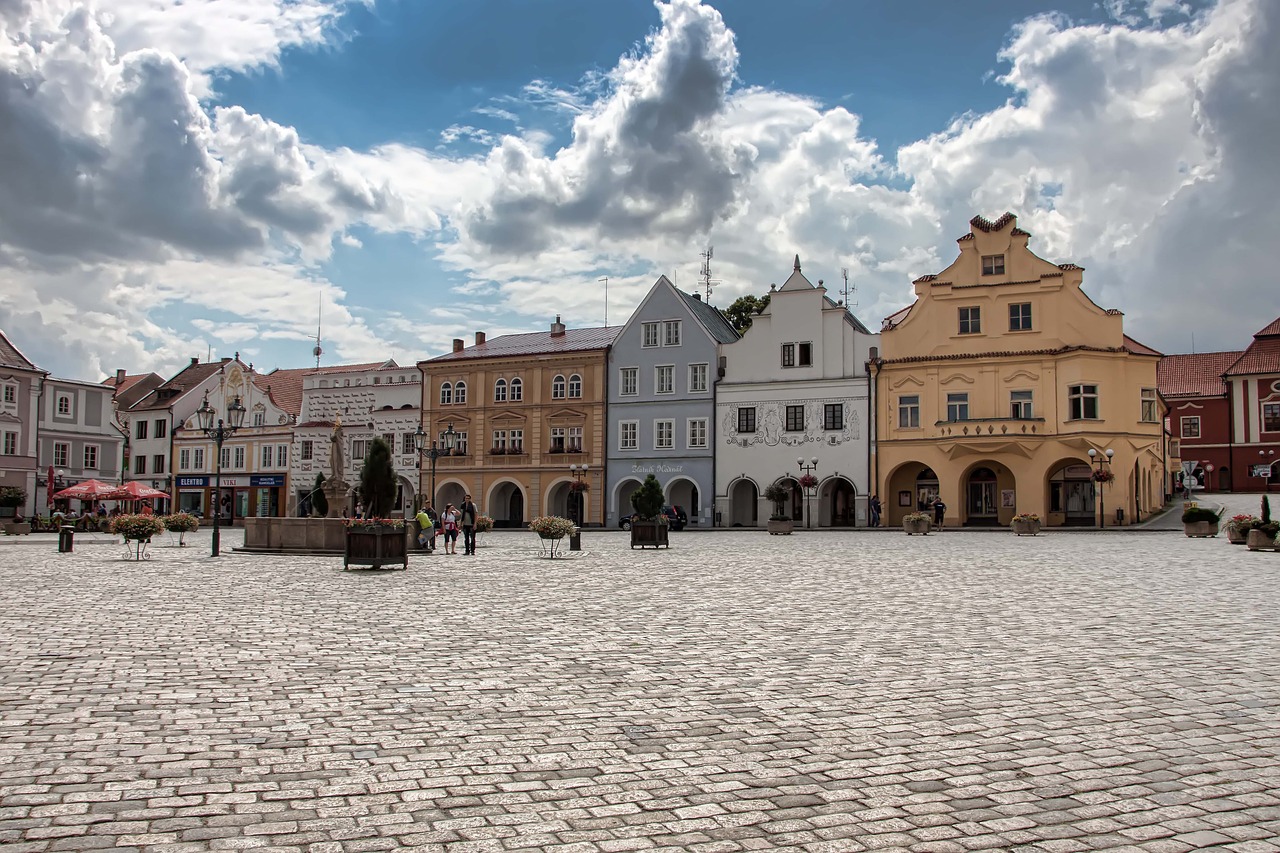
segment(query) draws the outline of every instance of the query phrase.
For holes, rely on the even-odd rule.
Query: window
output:
[[[153,469],[152,473],[157,474],[164,473],[166,469],[165,467],[166,461],[165,455],[161,454],[157,454],[153,456]]]
[[[708,439],[708,420],[705,418],[692,418],[687,421],[688,427],[688,432],[687,447],[692,448],[706,448]]]
[[[947,421],[952,422],[968,420],[969,416],[968,400],[968,396],[967,392],[947,393]]]
[[[17,386],[13,384],[4,384],[3,389],[3,402],[7,404],[16,404],[17,390]]]
[[[414,454],[416,451],[415,437],[413,432],[406,432],[401,434],[401,454]]]
[[[681,346],[681,320],[668,320],[663,322],[663,346]]]
[[[514,429],[509,431],[509,447],[508,452],[514,454],[523,453],[523,429]]]
[[[83,469],[98,469],[98,453],[99,449],[97,445],[86,445],[83,449]]]
[[[567,452],[574,453],[581,453],[583,448],[583,427],[570,427],[567,432]]]
[[[146,457],[140,454],[134,457],[134,468],[133,470],[134,474],[146,474]]]
[[[785,429],[790,432],[801,431],[805,430],[804,405],[789,405],[785,407]]]
[[[898,428],[920,428],[920,403],[918,394],[898,397]]]
[[[362,462],[366,455],[366,441],[362,439],[356,440],[353,439],[351,445],[351,456],[348,464],[354,463],[358,465]]]
[[[53,466],[63,468],[69,465],[70,444],[65,442],[55,442],[53,446]]]
[[[300,454],[301,461],[310,461],[313,459],[314,449],[314,445],[312,440],[305,440],[301,441]]]
[[[1263,424],[1262,429],[1267,432],[1280,432],[1280,404],[1274,403],[1265,403],[1262,407]]]
[[[452,383],[446,382],[441,384],[439,400],[441,405],[452,405]]]
[[[494,392],[494,402],[505,402],[507,399],[507,381],[504,379],[499,379],[495,381]]]
[[[795,366],[795,343],[785,343],[781,345],[781,366],[787,368]]]
[[[1180,436],[1183,438],[1201,438],[1200,416],[1186,416],[1181,418],[1181,427]]]
[[[552,384],[552,399],[564,399],[566,395],[566,381],[564,376],[559,374],[554,377]]]
[[[203,470],[205,465],[204,460],[204,448],[193,448],[193,470]]]
[[[655,388],[654,392],[657,394],[670,394],[674,392],[674,366],[669,365],[655,367]]]
[[[265,410],[254,410],[253,426],[257,427],[261,427],[265,425],[266,419]]]
[[[522,380],[518,377],[512,379],[510,383],[510,400],[514,402],[522,401]]]
[[[1015,419],[1030,419],[1034,418],[1033,409],[1033,392],[1029,390],[1016,390],[1010,392],[1010,418]]]
[[[654,447],[656,450],[665,449],[672,449],[674,446],[674,421],[670,419],[660,419],[654,421]]]
[[[453,455],[466,455],[468,451],[468,433],[465,431],[456,431]]]
[[[742,433],[752,433],[756,432],[756,411],[755,407],[739,407],[737,411],[737,432]]]
[[[982,256],[982,273],[984,276],[991,275],[1003,275],[1005,272],[1005,257],[1002,253],[998,255],[992,255]]]
[[[271,445],[262,445],[261,452],[260,469],[266,469],[274,467],[274,447]]]
[[[388,447],[389,452],[394,453],[395,445],[395,433],[383,433],[381,437]]]
[[[1172,439],[1168,442],[1170,447],[1169,454],[1171,457],[1176,459],[1180,457],[1180,440],[1176,439]]]
[[[167,431],[167,421],[163,419],[156,419],[154,425],[153,437],[159,439],[166,437]]]
[[[147,439],[148,435],[148,422],[145,420],[138,420],[135,425],[135,438],[142,440]]]
[[[973,307],[963,307],[959,308],[959,334],[979,334],[981,330],[980,315],[980,307],[975,306]]]
[[[638,367],[625,367],[620,369],[620,396],[634,396],[638,394]]]
[[[283,444],[277,445],[276,454],[276,467],[281,468],[288,467],[288,445]],[[410,439],[410,447],[412,447],[412,439]]]
[[[689,392],[706,392],[708,389],[707,379],[708,375],[708,365],[704,363],[689,365]]]
[[[69,416],[71,413],[71,404],[70,397],[66,395],[59,395],[57,398],[57,414],[61,416]]]
[[[1156,388],[1143,388],[1141,391],[1141,421],[1149,423],[1155,423],[1159,421],[1158,415],[1157,392]]]
[[[16,432],[6,431],[3,435],[3,454],[8,456],[17,455],[18,434]]]
[[[566,429],[562,427],[554,427],[550,429],[550,453],[564,453],[566,448],[565,445]]]
[[[231,452],[231,448],[225,446],[221,448],[219,462],[221,468],[225,469],[230,467]]]
[[[1096,384],[1081,384],[1069,386],[1069,420],[1098,419],[1098,393]]]
[[[183,448],[179,450],[179,461],[178,470],[183,471],[191,470],[191,448]]]
[[[507,446],[507,430],[494,430],[492,434],[491,447],[492,451],[499,454],[505,454]]]
[[[1009,331],[1028,331],[1032,329],[1031,303],[1015,303],[1009,305]]]
[[[844,409],[843,404],[838,403],[824,405],[824,430],[833,430],[837,431],[844,429]]]
[[[467,387],[465,381],[459,381],[455,384],[454,391],[454,402],[459,405],[467,403]]]
[[[642,324],[642,347],[647,348],[659,346],[660,340],[659,336],[660,332],[660,324],[657,322],[647,322]]]
[[[798,365],[803,367],[806,366],[812,366],[812,342],[800,342],[798,345]]]
[[[233,448],[233,467],[236,469],[245,469],[246,452],[246,448],[243,446],[237,446]]]
[[[568,386],[568,396],[571,398],[582,398],[582,380],[579,374],[574,374],[569,377]]]
[[[619,450],[638,450],[638,421],[621,421],[619,424]]]

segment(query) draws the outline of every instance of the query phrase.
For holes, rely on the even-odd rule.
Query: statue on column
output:
[[[340,518],[346,505],[348,486],[344,478],[345,464],[344,443],[340,418],[335,423],[330,439],[330,477],[325,481],[323,488],[328,504],[328,518]]]

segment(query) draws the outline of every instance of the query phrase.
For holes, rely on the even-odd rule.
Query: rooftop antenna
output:
[[[849,284],[848,268],[842,268],[841,273],[843,281],[843,286],[842,291],[843,301],[847,309],[851,312],[854,307],[857,307],[856,303],[850,302],[850,295],[856,293],[856,286],[851,288]]]
[[[702,266],[700,272],[702,279],[702,284],[705,291],[705,299],[708,305],[711,303],[711,294],[714,286],[721,281],[712,278],[711,265],[711,260],[713,257],[713,246],[709,245],[704,253],[699,254],[702,259]]]
[[[603,282],[605,286],[604,291],[604,326],[608,328],[608,284],[609,278],[606,276],[598,279],[599,282]]]
[[[316,368],[320,368],[320,361],[323,350],[321,343],[321,328],[322,306],[322,295],[318,300],[317,323],[317,330],[313,352],[316,363]]]

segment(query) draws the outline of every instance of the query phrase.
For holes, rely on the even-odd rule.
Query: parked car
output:
[[[668,519],[669,528],[674,531],[679,531],[684,529],[687,524],[687,512],[680,506],[664,506],[661,511]],[[632,514],[625,514],[619,520],[619,527],[624,530],[630,530],[631,526]]]

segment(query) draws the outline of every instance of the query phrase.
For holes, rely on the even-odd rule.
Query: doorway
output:
[[[966,496],[966,525],[981,526],[995,526],[999,525],[998,512],[998,484],[995,472],[988,468],[981,467],[974,470],[968,480]]]

